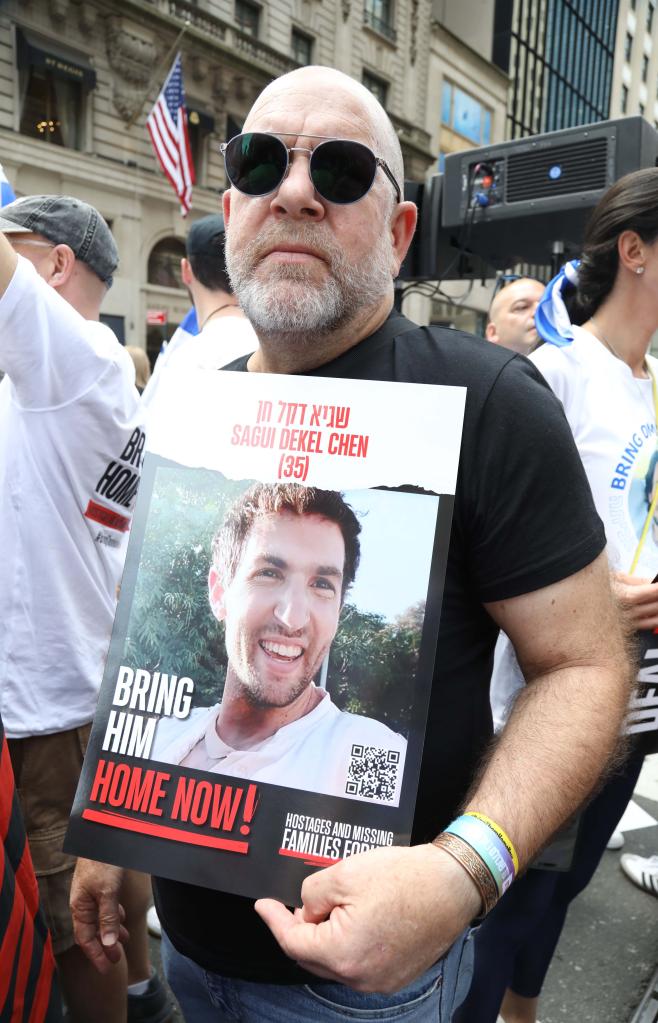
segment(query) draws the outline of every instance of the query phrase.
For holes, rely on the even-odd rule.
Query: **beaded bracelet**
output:
[[[464,815],[457,818],[445,829],[445,833],[452,834],[466,842],[481,859],[489,870],[501,895],[510,887],[516,875],[515,865],[507,846],[489,826],[474,816],[470,815]]]
[[[483,917],[494,907],[499,897],[499,891],[495,881],[488,869],[478,854],[474,852],[470,845],[460,838],[444,831],[438,837],[434,839],[433,844],[446,852],[463,867],[476,885],[482,901],[482,910],[479,919]]]

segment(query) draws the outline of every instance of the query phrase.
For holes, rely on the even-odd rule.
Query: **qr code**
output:
[[[390,802],[394,800],[400,761],[400,752],[383,748],[353,744],[348,769],[348,778],[345,791],[346,795],[372,798],[384,802]]]

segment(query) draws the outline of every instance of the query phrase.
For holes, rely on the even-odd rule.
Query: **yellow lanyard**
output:
[[[656,486],[633,559],[631,565],[629,574],[633,575],[640,558],[650,526],[653,520],[655,510],[658,503],[658,486]],[[646,367],[651,379],[654,409],[654,417],[657,433],[656,438],[658,442],[658,390],[654,374],[647,361]]]

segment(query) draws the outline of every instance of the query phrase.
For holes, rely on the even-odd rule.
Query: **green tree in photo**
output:
[[[194,706],[208,706],[221,700],[226,673],[226,657],[223,625],[214,618],[209,605],[207,584],[212,540],[228,508],[250,482],[225,480],[218,472],[159,467],[154,486],[126,639],[126,662],[134,667],[192,678],[195,685]],[[330,652],[326,686],[339,709],[374,717],[402,734],[408,734],[425,605],[419,602],[391,622],[379,614],[360,610],[348,601],[342,610],[340,624]]]

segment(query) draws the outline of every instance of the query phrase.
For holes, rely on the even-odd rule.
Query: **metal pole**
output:
[[[150,79],[136,112],[125,126],[127,131],[134,125],[141,114],[144,104],[149,95],[154,82],[158,79],[161,74],[163,67],[167,68],[173,55],[177,50],[180,42],[191,23],[187,19],[172,45],[164,57],[156,67]]]

